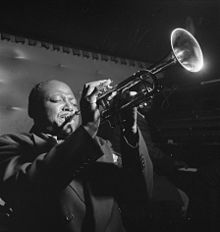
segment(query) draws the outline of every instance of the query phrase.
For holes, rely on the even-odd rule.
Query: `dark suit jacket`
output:
[[[145,155],[145,151],[140,153],[139,146],[131,147],[122,138],[122,166],[113,162],[112,151],[108,142],[99,138],[92,139],[82,127],[79,127],[70,137],[58,145],[55,140],[41,134],[35,134],[5,135],[0,138],[0,184],[3,197],[10,203],[14,210],[13,224],[16,231],[42,231],[48,232],[53,231],[89,232],[146,231],[147,209],[149,196],[152,189],[151,183],[152,167],[148,165]]]
[[[140,143],[140,146],[147,146],[146,151],[144,151],[148,153],[147,156],[152,161],[154,168],[154,172],[153,183],[154,181],[152,201],[153,213],[159,215],[158,208],[154,209],[158,204],[165,205],[167,206],[167,209],[172,208],[174,206],[178,208],[181,213],[182,211],[182,207],[184,204],[183,200],[176,186],[169,180],[168,176],[174,173],[175,168],[174,164],[174,160],[167,155],[163,152],[156,146],[152,140],[149,122],[142,116],[139,113],[137,118],[138,126],[142,135],[142,139],[146,142]],[[111,141],[114,150],[120,153],[121,152],[120,139],[120,134],[121,132],[119,127],[111,128],[106,124],[102,125],[100,129],[99,134],[107,139]]]

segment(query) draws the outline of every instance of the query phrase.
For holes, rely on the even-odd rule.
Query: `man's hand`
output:
[[[111,80],[107,79],[109,80],[100,80],[87,83],[84,86],[80,102],[80,107],[82,119],[82,126],[87,130],[89,134],[93,137],[95,136],[98,130],[100,122],[100,113],[97,104],[97,100],[99,92],[104,88],[108,86],[111,82]]]

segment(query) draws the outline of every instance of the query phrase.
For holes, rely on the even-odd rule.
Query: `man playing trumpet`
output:
[[[51,231],[74,232],[106,232],[145,231],[148,226],[148,209],[151,192],[151,179],[152,167],[143,154],[148,154],[144,151],[140,153],[139,144],[139,136],[136,119],[137,110],[133,108],[119,114],[122,132],[121,141],[121,153],[122,163],[118,163],[113,157],[113,152],[109,143],[96,135],[100,124],[100,113],[97,103],[97,99],[101,86],[105,87],[109,85],[109,80],[101,80],[85,84],[79,106],[73,92],[67,84],[56,80],[49,80],[38,84],[32,90],[29,96],[28,112],[34,123],[30,133],[15,135],[4,135],[0,137],[0,179],[2,195],[13,209],[12,222],[12,230],[27,232],[47,232]],[[81,123],[79,116],[79,109],[81,116]]]

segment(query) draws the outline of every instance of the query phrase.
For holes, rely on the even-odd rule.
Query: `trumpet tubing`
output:
[[[188,71],[193,72],[197,72],[201,70],[203,66],[203,56],[202,51],[199,44],[192,34],[186,30],[181,28],[177,28],[172,31],[170,39],[171,45],[171,51],[169,55],[159,63],[152,66],[149,69],[141,70],[137,72],[114,87],[106,91],[102,92],[98,98],[98,104],[100,108],[101,116],[102,121],[112,119],[110,118],[120,111],[130,107],[137,107],[143,104],[148,101],[152,98],[156,91],[159,91],[157,78],[155,74],[159,73],[167,68],[172,65],[178,63],[184,68]],[[129,96],[128,92],[137,92],[133,96]],[[121,100],[115,101],[115,97]],[[114,104],[116,101],[116,105]]]

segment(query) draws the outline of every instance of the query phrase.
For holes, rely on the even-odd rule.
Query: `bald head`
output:
[[[49,89],[53,89],[53,86],[62,85],[63,85],[70,89],[70,88],[66,83],[56,80],[46,80],[48,81],[43,81],[35,85],[31,91],[29,95],[28,104],[28,114],[31,118],[35,120],[36,119],[39,117],[39,113],[41,113],[42,109],[42,101],[44,97],[45,91],[47,91]]]
[[[34,120],[35,124],[42,125],[42,126],[51,127],[51,130],[55,129],[55,127],[60,127],[64,122],[66,117],[74,113],[78,108],[76,99],[70,87],[66,83],[56,80],[50,80],[48,81],[40,82],[32,89],[29,96],[28,109],[28,113],[30,117]],[[78,124],[78,118],[73,124],[74,128],[75,130],[76,125],[74,124]]]

